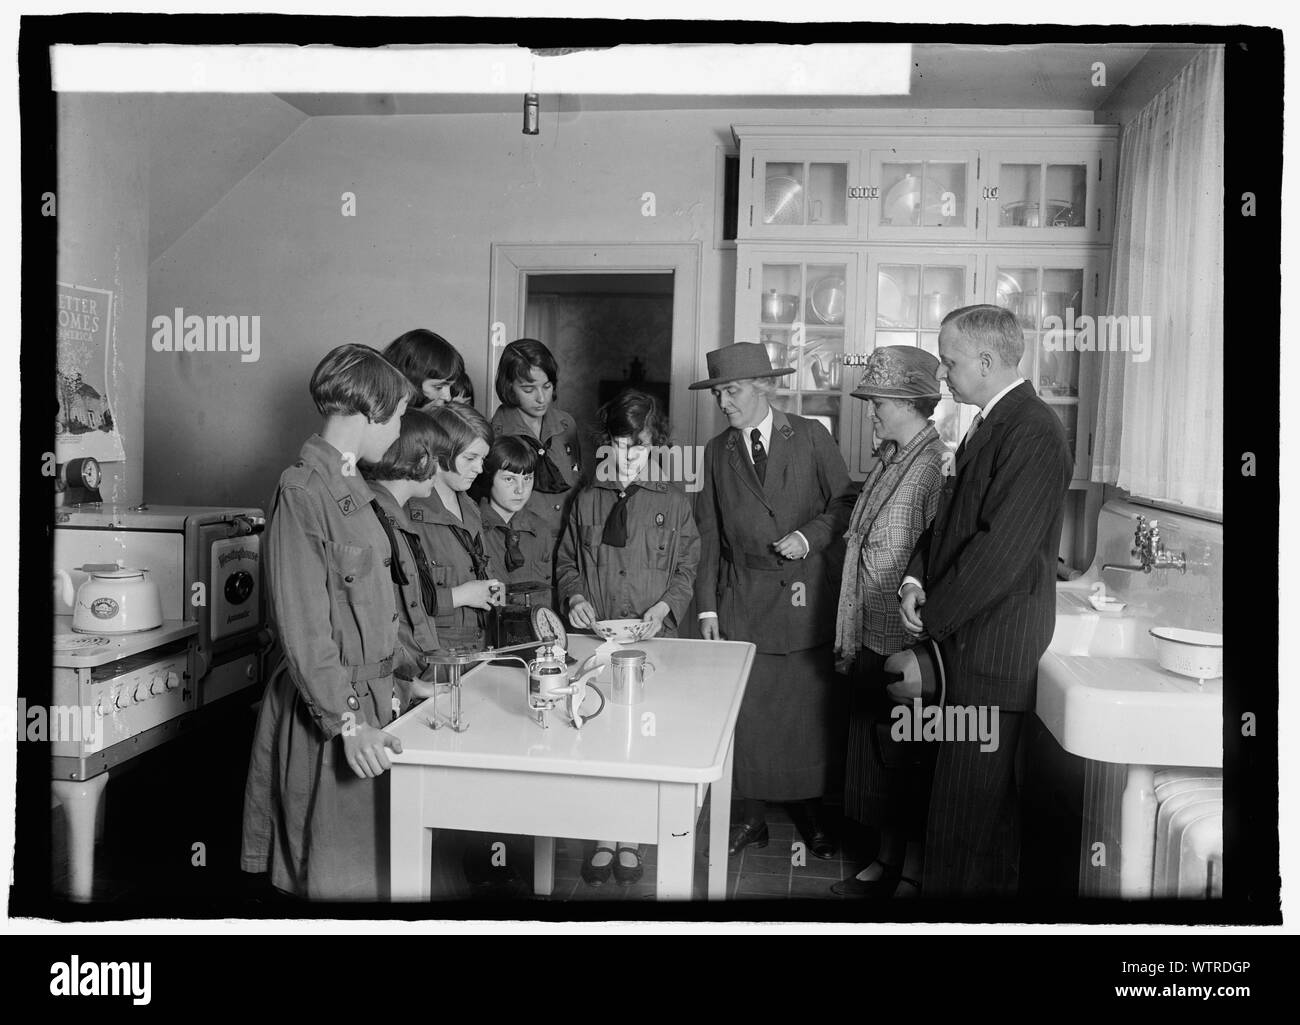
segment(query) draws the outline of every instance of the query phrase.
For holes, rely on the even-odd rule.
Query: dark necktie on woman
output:
[[[472,534],[465,526],[449,524],[450,528],[463,549],[470,557],[474,574],[476,579],[483,580],[488,579],[488,559],[485,553],[480,534]]]
[[[759,428],[753,428],[751,432],[751,451],[754,468],[760,482],[765,484],[765,474],[767,459],[766,451],[762,441],[762,436]]]
[[[413,555],[420,581],[422,603],[427,614],[431,615],[436,612],[436,590],[434,586],[433,577],[418,536],[401,528],[397,528],[406,538]],[[409,585],[409,579],[403,569],[399,553],[398,544],[393,525],[376,500],[372,500],[370,504],[386,534],[390,551],[390,574],[392,581],[400,587]]]
[[[406,531],[402,529],[402,533],[406,538],[413,553],[420,582],[422,604],[428,615],[434,615],[437,610],[436,588],[431,566],[425,553],[419,537],[416,533]]]
[[[507,524],[503,524],[495,527],[504,534],[505,544],[505,563],[508,572],[513,572],[524,565],[525,560],[519,545],[520,538],[519,533]]]
[[[602,531],[601,544],[619,548],[626,547],[628,535],[627,508],[633,494],[640,486],[635,483],[630,483],[619,494],[619,498],[608,514]]]
[[[545,493],[552,494],[562,493],[569,490],[569,485],[560,470],[551,459],[544,445],[539,444],[536,450],[538,454],[538,461],[534,471],[534,490]]]

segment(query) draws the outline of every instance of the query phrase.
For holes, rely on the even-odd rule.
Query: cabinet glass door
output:
[[[943,318],[954,309],[974,302],[976,257],[908,252],[907,256],[875,258],[869,262],[867,277],[868,323],[866,353],[882,345],[916,345],[938,357],[938,333]],[[941,398],[931,418],[944,441],[954,450],[973,418],[975,409],[955,403],[944,383],[940,383]],[[874,459],[872,452],[879,443],[866,416],[867,403],[855,399],[855,416],[861,419],[860,442],[856,447],[856,464],[850,468],[859,473],[867,473]],[[861,375],[861,369],[854,366],[850,393]]]
[[[900,239],[928,238],[953,240],[975,237],[974,206],[971,201],[976,160],[973,153],[959,153],[878,151],[871,154],[871,169],[868,237]]]
[[[1020,364],[1021,375],[1034,386],[1040,397],[1052,406],[1065,425],[1071,448],[1075,449],[1080,388],[1081,359],[1095,355],[1095,346],[1087,340],[1093,334],[1090,320],[1095,311],[1096,271],[1085,257],[1072,266],[1024,259],[990,257],[990,277],[994,291],[991,301],[1014,313],[1024,332],[1025,352]]]
[[[1018,154],[994,153],[990,155],[991,175],[988,190],[988,238],[995,239],[1098,241],[1101,221],[1097,183],[1099,167],[1097,156],[1061,154],[1036,154],[1031,152]]]
[[[853,315],[849,286],[855,267],[849,260],[816,255],[804,260],[773,259],[758,264],[760,288],[753,298],[758,305],[759,340],[765,347],[774,367],[791,367],[794,372],[778,380],[778,391],[773,397],[773,407],[820,421],[842,447],[845,440],[842,418],[846,371],[844,360],[848,333]]]
[[[794,154],[758,150],[752,158],[753,175],[748,234],[752,237],[817,239],[855,237],[857,232],[857,210],[848,203],[848,188],[856,172],[856,155],[837,151]]]

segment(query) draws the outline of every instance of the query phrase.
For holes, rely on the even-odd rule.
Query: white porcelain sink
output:
[[[1161,669],[1155,661],[1153,644],[1148,632],[1153,623],[1136,614],[1097,613],[1088,605],[1086,591],[1058,590],[1056,630],[1048,650],[1040,662],[1036,713],[1066,750],[1085,758],[1112,763],[1220,767],[1222,763],[1222,680],[1196,681]]]

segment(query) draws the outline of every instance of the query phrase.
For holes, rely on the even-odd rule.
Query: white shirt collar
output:
[[[990,399],[980,412],[982,419],[987,420],[992,410],[998,401],[1014,389],[1024,382],[1024,378],[1018,376],[1013,382],[1000,391]]]
[[[771,448],[771,439],[774,419],[772,407],[769,405],[768,411],[762,421],[756,426],[760,433],[765,451],[770,454]],[[749,457],[753,460],[752,443],[752,426],[741,431],[745,443],[744,448]]]

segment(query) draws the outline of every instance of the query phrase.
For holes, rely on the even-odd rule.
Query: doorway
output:
[[[587,427],[599,406],[625,387],[639,387],[664,401],[674,443],[693,444],[699,418],[698,395],[687,390],[701,360],[698,349],[699,242],[672,244],[625,243],[619,244],[494,244],[490,303],[492,320],[485,392],[490,413],[499,404],[492,389],[501,348],[518,337],[536,337],[551,349],[560,367],[559,405]]]
[[[598,408],[626,388],[636,388],[655,397],[670,420],[672,413],[670,391],[672,336],[673,277],[671,273],[622,274],[624,273],[526,274],[524,336],[538,339],[550,349],[563,371],[558,402],[583,425],[593,425]]]

